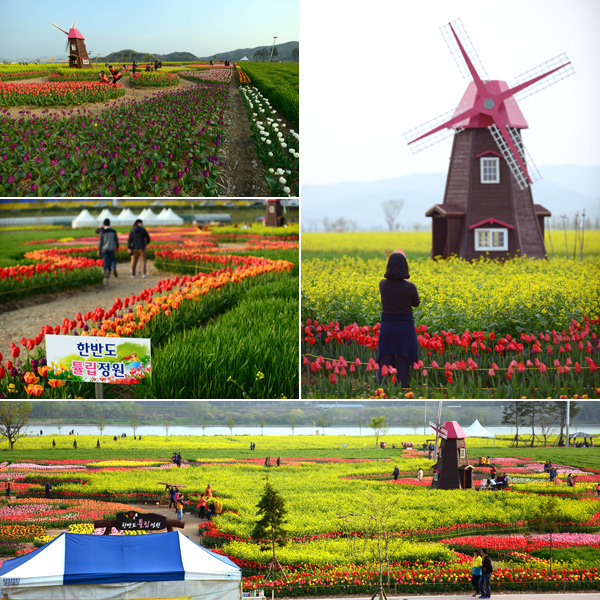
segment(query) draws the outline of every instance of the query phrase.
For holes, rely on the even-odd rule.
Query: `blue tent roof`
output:
[[[45,546],[27,555],[4,562],[0,569],[2,580],[18,578],[20,586],[35,586],[52,584],[75,585],[134,582],[241,579],[241,569],[228,558],[209,551],[197,545],[179,532],[171,532],[139,536],[108,536],[84,535],[63,533]]]

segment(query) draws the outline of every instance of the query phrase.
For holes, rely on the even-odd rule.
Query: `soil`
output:
[[[66,290],[52,294],[37,295],[0,305],[0,351],[5,358],[10,358],[10,342],[18,344],[21,337],[32,338],[36,336],[44,325],[60,325],[64,318],[73,319],[76,313],[92,311],[97,307],[110,308],[117,297],[122,299],[133,294],[138,294],[145,289],[154,286],[161,280],[175,275],[156,270],[152,262],[148,261],[146,279],[137,274],[135,278],[130,277],[129,265],[124,264],[118,265],[118,277],[106,279],[99,285]]]
[[[264,197],[269,196],[269,189],[264,179],[265,167],[255,154],[249,120],[239,92],[239,76],[234,72],[230,88],[230,105],[226,114],[225,139],[221,150],[221,154],[224,164],[217,179],[217,185],[219,189],[219,197],[226,198],[237,197],[241,198]],[[132,87],[128,77],[121,82],[125,89],[125,96],[105,103],[87,103],[77,106],[54,108],[27,106],[12,107],[0,109],[0,113],[7,114],[14,118],[26,118],[57,115],[67,117],[73,114],[98,114],[107,109],[119,106],[131,100],[141,100],[164,92],[164,90],[139,89]],[[15,81],[10,83],[28,83],[49,81],[47,76],[38,78]],[[180,87],[191,87],[199,84],[180,78]]]

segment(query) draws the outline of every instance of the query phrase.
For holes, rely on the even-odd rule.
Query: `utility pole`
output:
[[[270,59],[270,62],[272,62],[273,53],[274,51],[275,41],[277,38],[277,36],[274,36],[273,46],[272,47]]]
[[[566,438],[565,447],[569,447],[570,422],[570,400],[567,400],[566,419]]]

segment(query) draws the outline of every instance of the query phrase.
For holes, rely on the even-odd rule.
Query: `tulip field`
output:
[[[412,281],[418,289],[421,302],[413,311],[420,348],[420,357],[414,368],[407,397],[494,397],[499,398],[600,397],[600,376],[597,371],[600,359],[600,237],[596,231],[588,233],[589,250],[582,260],[558,256],[545,261],[521,257],[502,262],[484,259],[470,263],[457,258],[433,262],[426,256],[427,240],[422,234],[303,234],[302,323],[303,355],[303,395],[307,397],[402,397],[404,392],[396,386],[394,372],[384,373],[381,382],[377,378],[376,354],[381,306],[378,287],[386,268],[385,248],[403,247],[408,256]]]
[[[186,66],[153,72],[124,73],[123,80],[115,85],[98,82],[99,67],[82,71],[54,67],[51,72],[34,69],[17,72],[8,67],[0,67],[0,196],[22,197],[81,196],[134,196],[211,197],[219,195],[217,179],[224,165],[223,153],[229,116],[233,67],[210,67],[206,64]],[[243,84],[247,108],[261,117],[251,120],[257,157],[263,162],[264,176],[271,189],[270,196],[298,196],[299,136],[279,115],[298,126],[298,65],[292,65],[295,69],[295,81],[267,79],[277,107],[284,97],[287,102],[279,113],[255,87]],[[130,92],[122,102],[113,102],[126,94],[126,87],[155,92],[137,97]],[[49,81],[25,81],[40,75]],[[48,109],[40,113],[30,112],[37,107]],[[23,111],[16,115],[12,107],[23,107]]]
[[[492,583],[495,593],[511,591],[554,591],[597,590],[600,584],[600,498],[594,490],[600,481],[600,462],[597,448],[552,448],[559,477],[552,484],[542,467],[548,453],[543,449],[513,449],[503,446],[478,448],[478,440],[467,439],[470,455],[491,454],[493,466],[513,480],[509,490],[480,492],[481,481],[490,477],[490,466],[474,467],[475,490],[432,490],[432,462],[423,451],[390,449],[409,439],[420,447],[426,436],[386,436],[388,450],[373,448],[373,436],[321,436],[249,437],[245,436],[145,436],[143,440],[130,436],[115,440],[110,436],[76,436],[77,449],[73,449],[73,436],[20,437],[18,449],[5,453],[0,468],[0,482],[10,479],[14,496],[0,507],[0,527],[8,533],[0,552],[6,558],[50,542],[49,527],[91,534],[93,519],[130,506],[150,510],[165,490],[161,481],[175,480],[184,487],[188,512],[196,512],[199,495],[209,482],[224,510],[210,521],[198,520],[197,533],[186,532],[197,542],[227,556],[242,567],[244,591],[272,589],[278,597],[374,594],[382,568],[384,587],[394,594],[470,593],[471,550],[487,546],[494,564]],[[283,498],[287,511],[287,545],[276,550],[287,577],[278,572],[269,582],[264,579],[272,556],[249,538],[266,477]],[[557,529],[551,536],[539,527],[549,510]],[[281,467],[264,467],[264,456],[280,455]],[[174,447],[185,457],[180,469],[169,458]],[[378,554],[378,543],[386,541],[390,564]],[[43,499],[45,481],[52,484],[52,500]],[[385,538],[380,517],[388,510]],[[565,486],[568,473],[575,479],[574,487]],[[391,474],[396,465],[401,471],[396,482]],[[419,467],[425,472],[421,482],[415,476]],[[256,441],[256,451],[249,450],[249,441]]]
[[[298,284],[298,250],[297,229],[275,229],[270,236],[238,233],[201,233],[195,228],[158,228],[156,232],[149,228],[154,243],[148,253],[156,268],[172,274],[137,294],[115,299],[111,306],[98,306],[65,318],[59,323],[41,323],[38,335],[11,341],[10,356],[0,356],[0,398],[58,398],[93,397],[93,384],[65,380],[65,366],[46,363],[44,339],[46,334],[151,338],[153,353],[152,384],[143,379],[128,382],[127,390],[115,385],[113,393],[152,398],[267,398],[296,397],[298,392],[297,348]],[[50,242],[50,248],[30,249],[23,255],[31,264],[18,264],[0,269],[0,300],[102,281],[101,260],[97,258],[97,246],[85,245],[87,238],[83,237],[80,246],[40,239],[41,246]],[[221,248],[223,240],[238,242],[235,248]],[[130,260],[125,250],[120,250],[116,260]]]

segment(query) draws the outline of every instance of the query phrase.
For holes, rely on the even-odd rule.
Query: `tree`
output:
[[[387,225],[390,231],[394,231],[398,229],[398,225],[396,222],[403,207],[404,201],[402,200],[389,200],[382,203],[382,208],[384,213],[384,217]]]
[[[62,417],[63,407],[62,403],[58,402],[54,402],[54,413],[56,417],[57,426],[59,435],[61,434],[62,422]]]
[[[203,431],[203,435],[205,435],[206,421],[203,417],[201,420],[201,426]]]
[[[14,445],[21,431],[26,427],[31,410],[31,406],[29,402],[4,401],[0,403],[0,435],[7,438],[9,443],[10,449],[14,450]]]
[[[555,420],[551,410],[552,408],[550,403],[546,401],[539,401],[538,404],[539,418],[538,420],[541,434],[544,439],[544,446],[547,446],[548,436],[554,432]]]
[[[133,430],[134,438],[136,435],[136,430],[139,422],[135,412],[132,411],[131,417],[130,418],[130,422]]]
[[[264,435],[263,428],[264,430],[265,423],[264,418],[265,417],[261,416],[259,422],[261,430],[261,436]]]
[[[322,414],[317,423],[322,429],[323,431],[323,436],[325,432],[324,432],[327,421],[325,414]]]
[[[372,428],[375,438],[375,448],[377,448],[380,436],[386,434],[389,430],[387,423],[387,417],[382,416],[380,417],[373,417],[371,422],[368,426]]]
[[[292,59],[294,62],[298,62],[299,58],[299,48],[294,48],[292,51],[291,55]],[[600,228],[600,227],[596,227],[596,228]]]
[[[542,502],[530,518],[529,523],[534,526],[537,531],[544,533],[548,533],[550,538],[550,557],[548,571],[550,574],[552,567],[553,534],[558,532],[558,522],[565,518],[559,509],[559,502],[556,497],[548,496]]]
[[[362,427],[364,423],[364,420],[362,416],[359,416],[357,421],[359,429],[359,434],[361,437],[362,433]]]
[[[168,418],[163,421],[163,425],[165,429],[165,436],[168,437],[169,430],[170,426],[170,422]]]
[[[516,447],[518,447],[519,441],[519,426],[524,423],[525,415],[525,407],[523,401],[514,401],[504,404],[502,422],[503,424],[515,427],[516,431],[515,439],[516,443]]]
[[[97,426],[100,432],[100,436],[101,435],[103,434],[103,430],[105,426],[104,418],[103,415],[99,415],[97,419]]]
[[[272,487],[267,478],[263,494],[259,502],[256,506],[258,510],[256,514],[260,517],[257,521],[251,533],[251,538],[260,544],[260,551],[272,550],[272,557],[270,565],[265,581],[268,581],[274,569],[278,569],[282,571],[287,582],[287,578],[276,556],[276,546],[283,547],[287,544],[287,532],[284,526],[287,522],[286,517],[287,512],[284,500],[277,490]]]
[[[536,401],[528,401],[526,402],[522,402],[523,406],[523,414],[526,420],[531,427],[532,435],[530,446],[533,447],[535,439],[535,427],[540,415],[541,410],[540,403]]]
[[[560,401],[555,401],[551,403],[550,412],[560,428],[560,436],[563,437],[565,433],[567,418],[567,401],[562,400]],[[580,411],[580,407],[578,406],[576,401],[570,401],[569,409],[570,419],[572,419],[577,416]]]
[[[233,429],[235,424],[234,417],[230,414],[227,419],[227,425],[230,430],[230,434],[233,435]]]
[[[292,435],[294,435],[294,431],[296,423],[296,417],[294,414],[290,414],[289,419],[290,426],[292,430]]]

